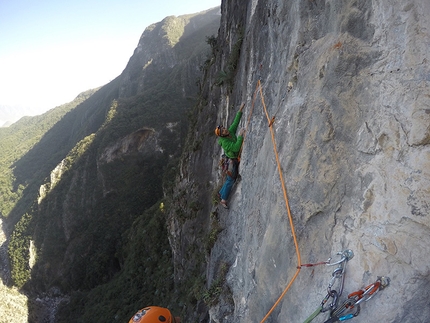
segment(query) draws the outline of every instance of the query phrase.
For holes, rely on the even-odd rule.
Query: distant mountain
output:
[[[142,304],[175,304],[172,259],[167,230],[166,215],[167,202],[163,200],[167,192],[171,192],[188,131],[190,112],[199,99],[202,73],[213,60],[213,51],[207,39],[214,39],[219,27],[220,13],[217,8],[195,14],[167,18],[148,27],[143,33],[138,46],[122,74],[112,81],[94,92],[78,97],[73,104],[57,107],[40,116],[23,118],[8,128],[0,128],[0,210],[9,238],[9,252],[13,282],[29,294],[29,321],[42,322],[51,311],[49,300],[41,304],[39,300],[55,299],[56,309],[60,298],[67,299],[56,316],[57,322],[98,322],[127,321]]]
[[[0,127],[6,127],[14,123],[24,116],[34,116],[39,115],[46,111],[46,109],[38,108],[32,108],[30,107],[18,106],[0,105]]]

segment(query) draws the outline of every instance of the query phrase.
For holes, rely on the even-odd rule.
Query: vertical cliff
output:
[[[213,283],[218,283],[217,301],[207,302],[212,322],[260,322],[269,311],[297,271],[298,262],[269,127],[263,104],[263,97],[269,119],[275,117],[272,127],[302,264],[340,259],[336,252],[351,249],[355,255],[346,265],[344,292],[340,298],[339,305],[352,293],[370,284],[379,276],[390,276],[391,284],[371,300],[361,304],[361,311],[353,322],[426,322],[430,316],[429,296],[430,266],[426,256],[430,246],[430,124],[429,87],[430,3],[424,0],[410,1],[323,1],[282,1],[223,1],[221,25],[217,39],[213,46],[214,56],[203,92],[201,107],[188,142],[193,149],[184,157],[176,197],[178,209],[190,211],[186,217],[171,213],[169,220],[177,283],[184,283],[197,262],[187,262],[190,250],[200,250],[207,262],[198,262],[198,271],[206,273],[208,294]],[[240,169],[242,177],[232,195],[228,211],[212,202],[221,180],[217,165],[221,150],[212,131],[218,123],[230,123],[241,102],[247,103],[242,125],[247,128]],[[320,304],[326,294],[334,267],[301,268],[291,288],[269,316],[266,322],[303,322]],[[206,243],[215,228],[217,232],[216,242]],[[316,317],[315,322],[325,322],[328,313]],[[198,201],[199,208],[191,213],[193,201]]]

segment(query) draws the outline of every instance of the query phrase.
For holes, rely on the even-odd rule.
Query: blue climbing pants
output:
[[[235,181],[235,179],[228,175],[226,175],[226,179],[220,191],[219,192],[222,200],[227,200],[230,194],[230,193]]]
[[[226,175],[226,179],[220,191],[219,192],[221,199],[226,200],[227,200],[238,175],[239,161],[236,159],[229,159],[228,171]],[[227,174],[231,174],[233,176],[231,176]]]

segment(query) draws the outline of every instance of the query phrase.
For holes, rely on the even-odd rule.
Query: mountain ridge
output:
[[[220,15],[213,9],[202,13],[168,18],[157,24],[160,29],[167,28],[178,35],[187,34],[160,51],[151,51],[150,43],[164,37],[154,34],[146,35],[140,43],[142,50],[135,52],[121,75],[87,97],[77,96],[84,100],[67,112],[40,137],[35,144],[26,147],[22,155],[12,163],[13,181],[11,190],[18,197],[4,213],[3,228],[9,232],[9,250],[13,282],[30,297],[28,313],[30,321],[40,321],[53,314],[49,306],[62,303],[55,315],[58,323],[72,316],[83,321],[104,317],[108,320],[119,315],[125,320],[129,318],[140,305],[142,297],[149,299],[158,289],[160,303],[171,299],[167,292],[173,288],[167,277],[171,275],[170,255],[163,213],[156,202],[163,198],[162,185],[168,185],[169,178],[163,181],[164,174],[174,167],[175,162],[179,157],[187,127],[187,111],[192,107],[198,96],[197,79],[210,51],[205,39],[217,32]],[[139,237],[143,232],[163,233],[160,237],[156,236],[150,241],[129,240],[129,235]],[[108,310],[99,308],[101,303],[109,304],[118,299],[118,292],[124,296],[122,301]],[[34,122],[33,117],[21,121],[4,131],[16,130],[18,126]],[[155,272],[151,277],[136,276],[144,267]],[[140,259],[135,248],[142,248],[153,257]],[[148,54],[152,64],[142,63],[138,56]],[[135,285],[126,290],[120,286],[132,279]],[[103,286],[116,290],[115,294],[103,292]],[[94,293],[100,304],[91,303]],[[175,31],[170,25],[183,26]],[[191,28],[184,28],[191,22],[195,25]],[[36,259],[28,267],[30,257]],[[85,297],[87,305],[80,302]]]

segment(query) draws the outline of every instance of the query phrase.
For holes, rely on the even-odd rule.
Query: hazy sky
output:
[[[69,1],[55,0],[0,0],[0,105],[27,106],[37,107],[45,111],[74,99],[80,92],[106,84],[122,72],[138,43],[140,37],[146,27],[170,15],[176,16],[198,12],[221,5],[221,0],[73,0]]]

